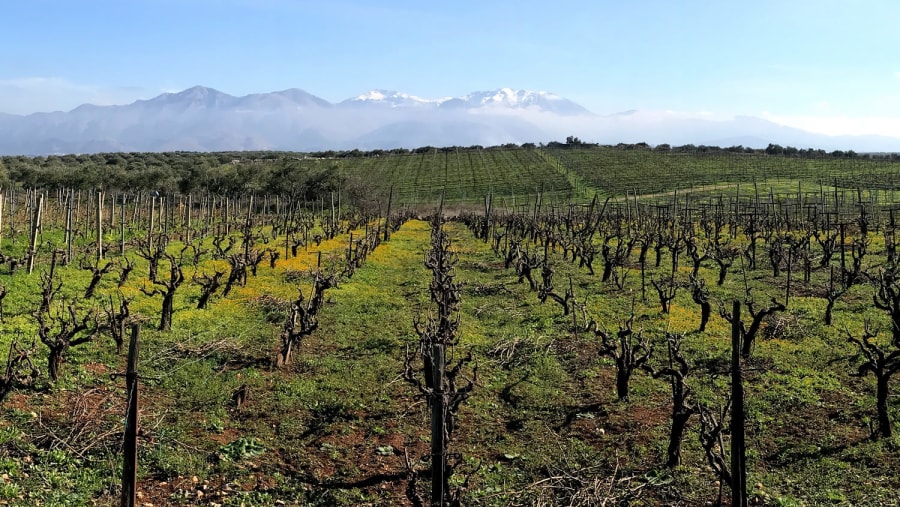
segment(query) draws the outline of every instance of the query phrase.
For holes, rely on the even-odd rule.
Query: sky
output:
[[[668,111],[711,118],[754,116],[824,134],[882,134],[900,138],[900,3],[895,0],[821,0],[613,1],[371,0],[6,0],[0,16],[0,112],[13,114],[72,109],[83,103],[124,104],[201,84],[236,96],[298,87],[334,103],[374,89],[395,90],[427,98],[447,97],[504,87],[555,92],[601,115],[630,110]]]

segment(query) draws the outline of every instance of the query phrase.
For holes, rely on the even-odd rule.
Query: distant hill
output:
[[[590,142],[608,144],[646,142],[651,144],[742,145],[760,148],[772,143],[788,146],[880,152],[900,151],[900,139],[874,136],[852,137],[829,137],[779,125],[759,118],[737,117],[724,122],[646,111],[632,111],[602,116],[554,93],[506,88],[490,91],[474,92],[464,96],[429,99],[395,91],[373,90],[334,104],[302,90],[294,89],[236,97],[208,87],[196,86],[177,93],[169,93],[125,105],[103,106],[84,104],[68,112],[37,113],[25,116],[0,114],[0,153],[33,155],[119,151],[173,151],[276,150],[309,151],[336,149],[414,148],[419,146],[488,145],[547,141],[573,135]]]

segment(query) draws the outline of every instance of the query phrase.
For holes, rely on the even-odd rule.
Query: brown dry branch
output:
[[[225,273],[224,271],[215,270],[213,274],[211,275],[203,273],[198,276],[195,272],[192,276],[192,282],[201,287],[201,293],[196,308],[199,309],[204,309],[207,307],[209,300],[215,293],[221,285],[221,280]]]
[[[92,297],[103,276],[113,270],[118,265],[112,261],[108,261],[101,267],[101,259],[94,258],[94,261],[87,261],[83,258],[80,263],[80,269],[92,272],[91,273],[91,280],[84,293],[84,299],[88,299]]]
[[[111,295],[108,299],[109,307],[104,306],[103,309],[106,315],[106,320],[103,326],[104,330],[108,331],[116,346],[117,355],[121,353],[124,343],[126,326],[130,318],[130,313],[129,304],[132,298],[125,298],[120,292],[119,297],[119,304],[117,308]]]
[[[741,332],[741,355],[744,359],[749,358],[762,324],[766,318],[773,315],[777,312],[786,310],[786,306],[778,302],[775,298],[771,298],[771,305],[757,310],[750,294],[750,289],[747,289],[747,296],[744,302],[751,316],[751,322],[749,328],[743,320],[739,324]],[[724,305],[720,304],[719,310],[720,316],[732,324],[735,318],[730,312],[726,311]]]
[[[881,269],[877,275],[871,278],[876,289],[873,298],[875,307],[887,313],[890,318],[891,326],[892,344],[896,347],[900,347],[900,267],[896,266],[887,266],[886,269]]]
[[[702,278],[691,275],[690,279],[690,283],[692,299],[701,309],[701,319],[698,332],[704,332],[705,330],[711,314],[711,304],[709,300],[709,290]]]
[[[124,286],[128,279],[135,266],[133,262],[128,257],[123,255],[122,258],[124,261],[124,265],[121,266],[121,270],[118,282],[118,287],[120,288]]]
[[[461,459],[458,454],[456,464],[450,461],[449,444],[457,424],[459,407],[470,395],[477,380],[477,362],[465,385],[461,385],[463,368],[474,360],[470,352],[449,369],[448,353],[457,342],[461,285],[454,281],[454,267],[458,258],[451,248],[450,239],[441,228],[442,220],[439,213],[432,218],[432,235],[431,248],[426,255],[424,265],[433,272],[430,287],[431,302],[437,306],[436,314],[429,315],[425,321],[417,315],[414,320],[414,327],[419,337],[419,353],[415,356],[421,358],[421,380],[419,370],[413,366],[414,359],[408,348],[402,377],[416,389],[421,397],[428,400],[431,408],[431,505],[459,505],[463,493],[468,483],[468,477],[460,488],[451,489],[449,480]],[[407,495],[411,502],[422,502],[413,478],[408,485]]]
[[[700,419],[700,427],[699,438],[709,465],[713,472],[720,480],[719,497],[721,506],[722,484],[731,484],[732,480],[731,472],[728,467],[729,459],[726,455],[724,437],[725,422],[732,400],[730,395],[717,415],[702,403],[698,407]]]
[[[597,322],[591,321],[594,334],[601,339],[599,354],[603,356],[608,356],[614,359],[616,366],[616,390],[619,401],[629,400],[629,385],[631,377],[636,370],[642,368],[650,358],[653,352],[653,347],[643,335],[643,330],[639,330],[636,334],[633,330],[634,317],[633,313],[624,323],[619,325],[619,329],[614,339],[609,332],[599,329]]]
[[[20,346],[18,340],[14,339],[10,344],[5,370],[0,378],[0,405],[12,389],[18,385],[31,385],[38,376],[39,373],[31,358],[35,351],[35,344],[33,341],[29,347],[24,347]]]
[[[3,285],[0,285],[0,323],[4,323],[4,308],[3,304],[4,300],[8,293],[7,287]]]
[[[169,266],[169,276],[168,280],[158,279],[156,270],[151,272],[150,281],[154,286],[153,288],[142,287],[141,291],[145,294],[151,297],[161,295],[163,299],[162,300],[160,319],[158,330],[163,331],[170,331],[174,312],[174,297],[176,292],[183,282],[185,278],[181,265],[183,259],[181,255],[177,256],[167,253],[163,253],[164,257],[168,260]]]
[[[876,392],[877,426],[874,430],[872,436],[876,439],[880,437],[888,438],[892,437],[892,427],[890,419],[888,402],[889,394],[889,382],[891,377],[900,370],[900,348],[896,343],[892,343],[893,350],[884,348],[873,340],[877,337],[878,333],[871,330],[869,322],[864,324],[864,334],[859,338],[855,337],[846,329],[848,341],[856,345],[864,359],[853,376],[863,377],[869,374],[876,376]]]
[[[48,373],[52,381],[57,381],[59,377],[59,371],[65,354],[69,348],[89,342],[95,337],[99,328],[99,322],[96,312],[87,312],[80,319],[73,304],[69,304],[66,311],[53,316],[50,311],[37,311],[33,315],[38,325],[38,335],[40,339],[48,348]]]
[[[64,416],[49,418],[39,416],[36,422],[40,433],[33,437],[34,444],[50,449],[60,448],[65,450],[77,458],[82,458],[94,449],[103,448],[111,452],[120,445],[122,429],[118,422],[124,410],[124,401],[118,393],[103,387],[72,392],[66,401]]]
[[[314,274],[313,294],[304,305],[305,300],[301,290],[291,306],[290,313],[283,325],[281,335],[281,346],[276,359],[276,366],[280,367],[289,363],[294,351],[300,344],[303,338],[313,333],[318,327],[318,314],[324,304],[325,291],[337,286],[339,275],[333,273],[326,275],[317,270]]]
[[[672,468],[681,464],[681,445],[689,418],[699,410],[694,400],[693,391],[687,383],[687,378],[691,371],[691,368],[681,351],[681,335],[675,333],[665,332],[669,356],[668,366],[658,369],[647,363],[642,367],[655,378],[668,377],[670,381],[672,402],[671,425],[669,442],[665,467]]]

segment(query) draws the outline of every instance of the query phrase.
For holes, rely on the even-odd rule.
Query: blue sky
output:
[[[652,1],[459,1],[151,0],[9,0],[0,16],[0,112],[23,114],[38,111],[69,110],[82,103],[119,104],[201,84],[235,95],[298,87],[335,103],[378,87],[430,98],[453,96],[505,87],[553,91],[601,115],[632,109],[668,111],[717,117],[752,115],[827,133],[877,133],[900,136],[900,1]]]

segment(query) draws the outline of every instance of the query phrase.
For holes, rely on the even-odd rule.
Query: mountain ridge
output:
[[[147,99],[139,99],[127,104],[97,105],[88,103],[82,104],[68,111],[42,111],[23,115],[0,112],[0,117],[26,117],[58,113],[70,113],[87,109],[121,108],[147,104],[171,104],[188,101],[195,104],[202,101],[208,106],[228,105],[254,99],[276,96],[302,96],[306,100],[324,107],[357,102],[387,102],[399,100],[418,103],[439,105],[452,101],[460,101],[475,106],[495,105],[520,106],[541,106],[543,101],[556,101],[567,104],[574,111],[591,114],[587,109],[571,101],[551,92],[508,88],[500,88],[496,90],[472,92],[460,97],[446,97],[435,99],[425,98],[399,91],[382,89],[373,89],[359,95],[334,103],[330,102],[300,88],[291,88],[277,91],[254,93],[241,96],[232,95],[214,88],[196,85],[177,92],[165,92]]]
[[[784,126],[757,117],[737,116],[726,121],[634,109],[600,116],[565,98],[551,92],[506,88],[472,92],[460,97],[425,98],[399,91],[374,89],[334,104],[300,88],[236,96],[200,84],[178,92],[169,92],[123,105],[82,104],[72,110],[15,115],[0,113],[0,155],[43,155],[57,153],[87,153],[110,148],[119,151],[165,151],[183,149],[203,151],[268,149],[291,151],[313,151],[327,149],[415,148],[420,146],[483,145],[551,141],[573,135],[590,142],[604,144],[631,143],[716,145],[716,141],[747,140],[756,149],[771,143],[789,146],[879,152],[900,151],[900,139],[882,136],[847,136],[831,137]]]

